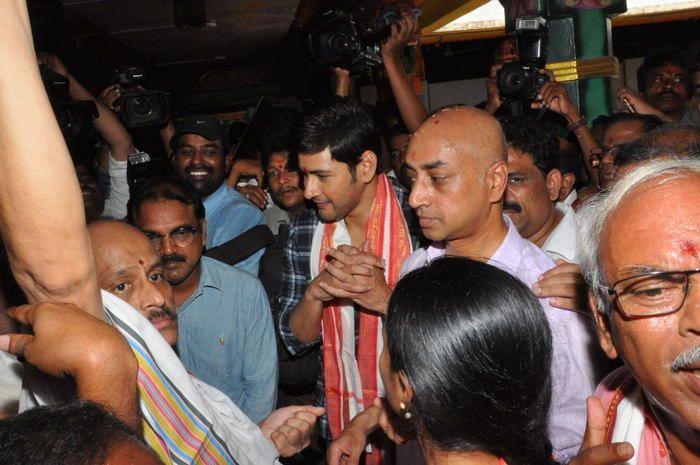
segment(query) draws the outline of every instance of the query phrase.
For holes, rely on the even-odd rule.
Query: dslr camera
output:
[[[515,27],[519,58],[517,62],[505,63],[497,75],[497,83],[500,95],[505,101],[518,103],[522,108],[524,103],[535,100],[543,84],[548,81],[548,76],[539,72],[546,65],[546,51],[548,40],[548,24],[546,19],[540,16],[524,16],[517,18]]]
[[[121,119],[128,128],[136,128],[150,126],[164,126],[169,119],[170,104],[167,93],[159,90],[146,90],[141,87],[144,81],[144,72],[138,68],[130,67],[117,70],[114,75],[113,82],[121,87],[122,93],[119,102]]]
[[[98,116],[97,108],[94,102],[90,100],[84,101],[76,101],[71,99],[69,95],[69,83],[68,78],[54,71],[44,64],[39,64],[42,80],[57,121],[65,140],[68,145],[87,139],[92,135],[93,125]]]

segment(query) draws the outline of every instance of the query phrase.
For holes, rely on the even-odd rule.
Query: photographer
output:
[[[88,220],[104,217],[120,219],[126,217],[126,207],[129,197],[127,178],[127,157],[135,151],[131,137],[119,120],[117,116],[99,100],[94,97],[69,71],[65,65],[57,56],[47,53],[38,53],[39,63],[45,65],[53,71],[67,78],[69,83],[69,96],[73,101],[86,100],[95,102],[98,112],[98,117],[95,121],[94,126],[106,145],[104,155],[100,157],[100,167],[109,173],[109,189],[105,196],[103,192],[98,192],[99,186],[93,182],[95,174],[91,167],[77,163],[76,169],[82,174],[79,178]]]

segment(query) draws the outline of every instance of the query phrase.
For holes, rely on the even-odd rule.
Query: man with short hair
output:
[[[75,401],[68,404],[49,407],[39,407],[26,411],[19,415],[0,421],[0,463],[7,464],[13,463],[27,465],[67,464],[76,465],[125,465],[129,464],[150,465],[165,465],[131,428],[105,410],[98,404],[86,401]]]
[[[183,364],[198,377],[225,393],[255,422],[259,422],[270,414],[275,405],[277,378],[277,365],[275,335],[268,300],[260,281],[255,277],[202,254],[208,231],[202,203],[186,183],[178,179],[156,178],[141,186],[130,204],[130,216],[134,224],[150,238],[162,260],[165,279],[172,285],[179,323],[179,336],[178,351]]]
[[[622,146],[638,140],[646,133],[659,127],[663,122],[653,115],[622,113],[616,113],[609,117],[603,136],[603,142],[599,149],[594,151],[591,155],[591,161],[598,169],[599,188],[607,189],[614,183],[615,173],[614,160]]]
[[[600,195],[580,211],[580,250],[584,273],[590,285],[589,301],[594,311],[600,345],[610,358],[621,358],[625,364],[600,382],[596,394],[602,404],[595,404],[601,430],[600,439],[607,443],[629,442],[635,454],[603,463],[627,462],[642,465],[690,465],[700,462],[700,382],[697,377],[700,364],[700,294],[697,289],[700,264],[700,162],[696,159],[680,160],[659,160],[644,164],[624,177],[607,193]]]
[[[409,202],[416,210],[424,235],[434,241],[430,247],[418,250],[407,260],[403,271],[407,272],[445,254],[478,258],[508,271],[533,287],[542,273],[554,268],[554,262],[540,249],[520,236],[512,221],[503,215],[503,200],[508,178],[504,138],[498,122],[485,112],[472,108],[458,107],[441,111],[424,123],[411,140],[406,161],[407,174],[413,181]],[[580,446],[585,424],[585,398],[593,392],[597,378],[595,357],[588,320],[584,315],[553,308],[546,299],[541,302],[552,329],[554,349],[552,362],[553,382],[553,395],[549,413],[549,436],[558,460],[565,462],[575,454]],[[469,201],[454,202],[456,198]]]
[[[170,146],[173,151],[172,160],[175,172],[180,178],[188,182],[202,199],[204,203],[208,228],[206,247],[210,249],[228,242],[252,228],[258,225],[264,224],[262,213],[244,197],[236,191],[235,186],[229,186],[226,179],[232,165],[233,155],[226,142],[228,135],[222,123],[209,115],[194,115],[186,118],[178,124],[170,141]],[[257,276],[260,258],[264,251],[261,247],[252,255],[234,266]]]
[[[303,120],[300,127],[299,166],[304,175],[305,197],[317,207],[297,215],[292,223],[285,253],[282,291],[280,297],[279,331],[283,342],[291,354],[296,355],[323,342],[323,378],[317,382],[317,403],[327,405],[330,431],[335,438],[349,421],[370,404],[382,390],[376,364],[381,350],[381,320],[378,314],[385,311],[388,298],[402,263],[411,251],[411,239],[403,215],[411,210],[404,202],[406,194],[397,181],[379,173],[380,139],[373,119],[366,106],[352,100],[338,99],[321,106]],[[329,431],[321,431],[328,438]]]
[[[504,212],[510,217],[521,236],[541,248],[555,260],[560,259],[576,263],[576,225],[575,212],[570,206],[558,201],[562,182],[562,175],[557,166],[557,159],[559,148],[556,136],[536,121],[529,119],[520,118],[510,120],[503,126],[507,143],[508,184],[505,194],[504,203]]]
[[[662,47],[651,50],[647,53],[642,64],[637,70],[637,84],[640,95],[624,87],[619,89],[617,95],[622,104],[632,107],[633,111],[637,113],[658,115],[663,121],[681,121],[686,113],[688,103],[692,95],[689,68],[683,51],[674,47]]]
[[[185,371],[170,347],[178,344],[178,323],[174,314],[175,300],[171,286],[164,277],[164,267],[161,259],[147,236],[132,225],[122,222],[110,220],[100,220],[89,225],[100,285],[105,291],[130,305],[148,320],[145,325],[132,318],[129,323],[139,328],[140,339],[158,359],[161,366],[190,402],[197,402],[194,407],[211,413],[217,421],[223,421],[228,425],[225,433],[217,432],[235,458],[251,465],[259,463],[271,463],[277,453],[287,457],[301,450],[308,442],[308,436],[317,416],[323,411],[306,405],[277,410],[259,422],[263,434],[274,443],[277,450],[271,449],[251,420],[223,393]],[[162,338],[168,343],[166,350]]]

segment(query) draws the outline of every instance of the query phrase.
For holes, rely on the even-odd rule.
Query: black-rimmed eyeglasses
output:
[[[190,246],[193,242],[196,233],[200,231],[200,228],[196,227],[180,227],[167,234],[162,235],[152,232],[147,232],[146,234],[151,242],[157,250],[160,250],[162,246],[162,242],[164,238],[169,237],[177,247],[182,247],[182,248]]]
[[[608,294],[616,298],[618,309],[622,315],[628,318],[633,318],[661,316],[677,312],[683,305],[687,296],[690,285],[690,276],[700,272],[700,268],[683,271],[656,271],[633,276],[619,280],[610,287],[606,289]]]

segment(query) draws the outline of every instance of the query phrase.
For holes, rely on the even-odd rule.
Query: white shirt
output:
[[[556,203],[556,208],[564,215],[555,229],[551,232],[549,236],[542,246],[542,248],[553,260],[562,259],[572,263],[578,263],[576,243],[577,243],[577,218],[576,213],[572,207],[563,202]]]
[[[108,169],[110,180],[110,187],[105,200],[103,214],[102,216],[106,218],[121,219],[125,218],[127,214],[127,206],[130,196],[127,174],[128,160],[121,161],[114,159],[110,152],[108,164]]]
[[[564,203],[570,206],[576,201],[578,197],[576,189],[572,189],[572,190],[564,200],[563,203]]]

